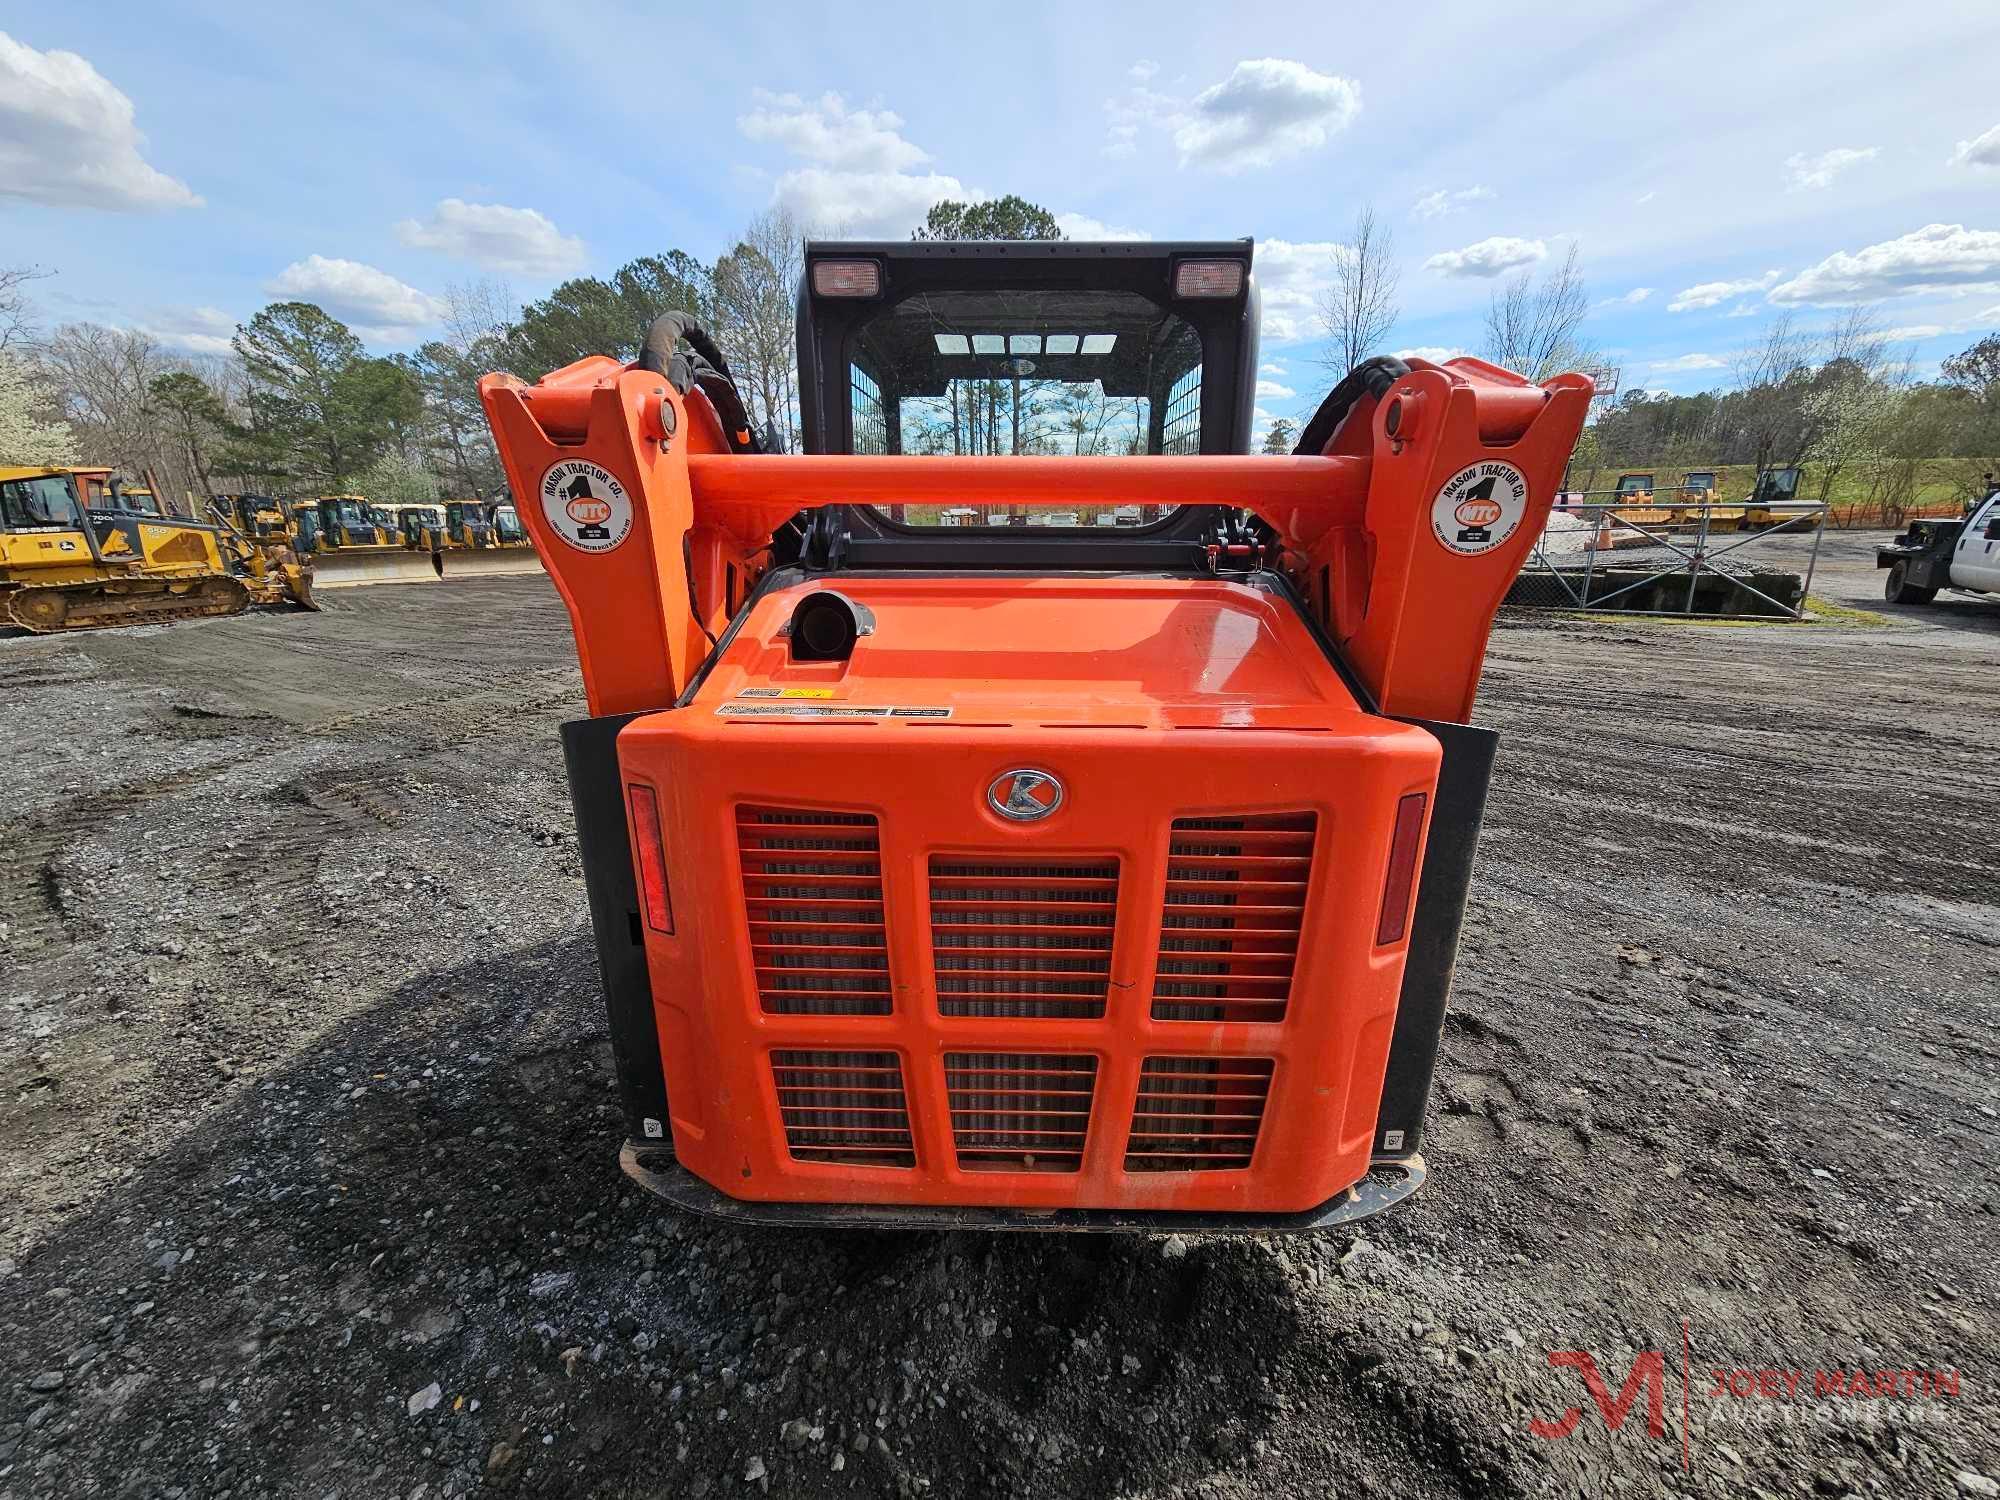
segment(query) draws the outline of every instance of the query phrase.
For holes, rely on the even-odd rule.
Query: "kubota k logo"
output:
[[[1024,768],[1007,771],[990,783],[986,797],[990,808],[1000,816],[1012,821],[1024,822],[1040,820],[1055,812],[1064,800],[1063,784],[1051,773]]]

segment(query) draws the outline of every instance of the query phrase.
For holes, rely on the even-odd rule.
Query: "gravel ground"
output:
[[[1481,715],[1505,733],[1419,1197],[1352,1233],[1286,1240],[739,1232],[675,1216],[620,1176],[608,1061],[554,725],[582,709],[564,616],[543,579],[350,591],[321,616],[265,616],[0,644],[0,911],[7,958],[0,1013],[0,1496],[157,1496],[722,1495],[1996,1495],[2000,1469],[1995,1211],[2000,1211],[2000,856],[1993,812],[2000,605],[1961,599],[1796,627],[1510,616],[1496,632]],[[1832,603],[1881,609],[1870,536],[1830,537],[1817,590]],[[1649,1349],[1663,1359],[1614,1434],[1562,1351],[1589,1351],[1615,1397]],[[1570,1407],[1581,1415],[1566,1439],[1530,1432]],[[1839,1371],[1843,1394],[1816,1395],[1814,1371]],[[1958,1372],[1944,1387],[1894,1372]]]

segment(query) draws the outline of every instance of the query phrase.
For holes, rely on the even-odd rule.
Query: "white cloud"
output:
[[[266,284],[266,291],[277,297],[315,303],[368,338],[395,340],[437,323],[446,314],[445,304],[376,268],[357,262],[314,254],[291,265]]]
[[[938,173],[847,172],[805,167],[782,174],[774,185],[773,201],[790,211],[801,223],[821,232],[861,238],[902,238],[922,222],[931,207],[942,200],[982,201],[987,195],[970,191],[958,178]]]
[[[1853,166],[1874,159],[1879,153],[1878,148],[1834,148],[1812,156],[1797,152],[1786,159],[1785,166],[1789,175],[1788,188],[1792,191],[1829,188],[1840,173]]]
[[[1411,210],[1412,217],[1421,221],[1445,217],[1475,202],[1493,199],[1497,195],[1490,187],[1476,185],[1465,189],[1453,190],[1438,189],[1421,195],[1415,202]]]
[[[1600,307],[1627,306],[1636,306],[1648,300],[1655,289],[1648,287],[1635,287],[1624,293],[1602,299],[1596,306]]]
[[[1315,336],[1318,330],[1318,305],[1331,280],[1333,242],[1292,242],[1270,238],[1255,245],[1253,270],[1261,293],[1262,338],[1268,344],[1287,344]]]
[[[1105,223],[1090,216],[1076,213],[1059,213],[1054,216],[1059,227],[1067,239],[1079,240],[1143,241],[1153,237],[1148,231],[1111,225]]]
[[[237,320],[214,306],[161,308],[140,325],[140,329],[169,347],[197,354],[226,356],[232,353],[231,337],[237,325]]]
[[[1689,353],[1668,360],[1651,362],[1647,368],[1657,372],[1683,372],[1726,368],[1726,361],[1706,353]]]
[[[1416,346],[1395,351],[1395,357],[1404,360],[1419,358],[1435,364],[1442,364],[1452,359],[1465,355],[1468,351],[1457,347],[1437,346]]]
[[[203,201],[186,184],[155,169],[142,158],[144,136],[136,129],[133,102],[80,55],[66,51],[39,52],[0,31],[0,198],[15,198],[52,206],[137,211],[201,206]]]
[[[1963,225],[1932,224],[1903,236],[1852,252],[1837,252],[1770,290],[1770,301],[1782,304],[1848,304],[1935,290],[1979,290],[2000,286],[2000,231],[1966,229]]]
[[[901,238],[922,222],[931,207],[942,200],[977,201],[988,197],[946,173],[907,170],[931,159],[929,153],[901,136],[902,118],[885,108],[850,110],[840,95],[829,92],[812,101],[760,91],[753,95],[757,107],[737,120],[739,130],[749,139],[773,144],[805,163],[778,174],[770,199],[813,231],[861,237]]]
[[[2000,167],[2000,123],[1972,140],[1959,142],[1949,164],[1982,167]]]
[[[1361,108],[1359,84],[1350,79],[1318,72],[1297,61],[1266,58],[1238,62],[1227,79],[1201,92],[1175,122],[1173,135],[1182,165],[1201,164],[1227,171],[1266,166],[1324,145],[1328,138],[1349,126]]]
[[[1760,309],[1754,302],[1745,301],[1737,304],[1731,308],[1724,314],[1725,318],[1742,318],[1756,316]]]
[[[861,173],[896,173],[930,160],[928,154],[902,136],[903,119],[889,110],[849,110],[840,94],[829,91],[810,103],[796,94],[775,94],[758,89],[752,93],[756,108],[737,119],[738,130],[748,139],[775,144],[799,158],[833,170]]]
[[[1265,399],[1283,400],[1294,399],[1298,394],[1296,390],[1271,379],[1258,379],[1255,388],[1255,397],[1260,400]]]
[[[577,236],[562,234],[554,223],[538,211],[495,204],[473,204],[453,197],[440,201],[427,220],[406,219],[394,226],[398,238],[405,246],[438,252],[492,270],[534,276],[562,276],[582,269],[586,259],[584,242]]]
[[[1713,307],[1738,296],[1771,288],[1785,274],[1780,270],[1772,270],[1759,277],[1701,283],[1684,289],[1667,304],[1667,312],[1697,311]]]
[[[1132,64],[1127,74],[1136,81],[1143,84],[1147,82],[1159,72],[1159,65],[1154,61],[1142,59]]]
[[[1657,195],[1657,190],[1650,190],[1634,199],[1635,205],[1643,205],[1653,200]]]
[[[1542,260],[1548,253],[1545,242],[1495,235],[1458,250],[1434,254],[1425,263],[1425,268],[1444,276],[1489,278]]]
[[[1259,365],[1257,374],[1281,377],[1287,374],[1287,366],[1281,361],[1267,361]]]

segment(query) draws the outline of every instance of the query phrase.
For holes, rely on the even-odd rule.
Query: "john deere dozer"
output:
[[[252,589],[232,573],[222,550],[222,535],[216,527],[162,514],[144,490],[126,499],[122,490],[96,479],[109,471],[0,467],[0,606],[8,623],[39,633],[240,613],[252,603]],[[83,485],[88,485],[97,502],[86,508]]]
[[[1468,724],[1492,616],[1542,525],[1593,392],[1577,374],[1536,385],[1481,361],[1369,360],[1338,384],[1288,457],[1248,457],[1259,327],[1250,242],[1124,244],[808,243],[797,323],[805,455],[764,454],[715,342],[686,317],[660,319],[635,364],[589,357],[539,380],[486,376],[481,393],[521,511],[571,616],[591,712],[562,733],[624,1107],[626,1171],[677,1205],[742,1221],[1015,1228],[1307,1229],[1354,1220],[1406,1197],[1422,1181],[1424,1117],[1496,736]]]

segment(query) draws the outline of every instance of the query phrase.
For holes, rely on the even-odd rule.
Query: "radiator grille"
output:
[[[1307,813],[1176,819],[1172,825],[1169,864],[1152,1007],[1154,1020],[1226,1022],[1281,1021],[1287,1011],[1311,870],[1317,816]]]
[[[1093,1056],[959,1053],[946,1055],[945,1066],[957,1160],[961,1170],[1079,1171],[1093,1099],[1098,1060]]]
[[[773,1052],[771,1061],[788,1148],[794,1160],[900,1167],[914,1166],[914,1153],[899,1057],[893,1052],[792,1051]]]
[[[932,856],[929,869],[933,955],[940,1012],[946,1016],[1099,1018],[1104,1014],[1116,917],[1119,869],[1115,859],[1052,862],[985,857]]]
[[[738,809],[737,838],[760,1008],[767,1013],[795,1015],[888,1015],[892,1008],[884,924],[878,828],[874,815],[745,807]]]
[[[1252,1058],[1154,1058],[1143,1064],[1125,1162],[1126,1172],[1220,1170],[1249,1167],[1263,1117],[1273,1069],[1272,1060]]]

